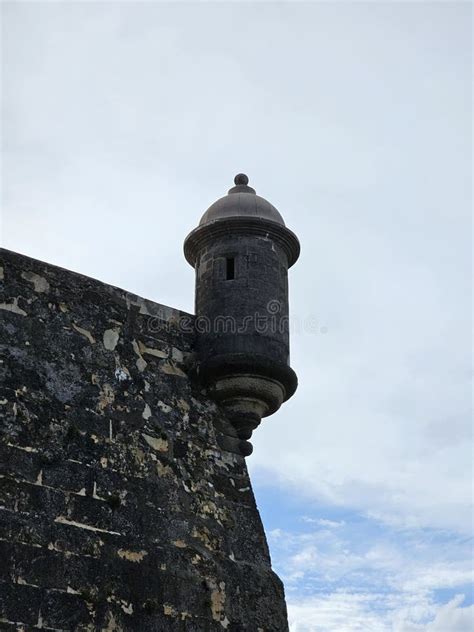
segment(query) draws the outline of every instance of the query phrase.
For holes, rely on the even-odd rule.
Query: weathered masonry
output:
[[[248,185],[248,176],[238,173],[228,194],[213,203],[202,217],[197,228],[192,231],[185,240],[184,249],[186,258],[196,271],[196,286],[195,303],[197,336],[196,341],[196,375],[208,394],[222,406],[235,431],[238,441],[228,440],[224,447],[237,450],[244,455],[251,455],[252,447],[248,440],[263,417],[273,414],[295,392],[297,384],[296,375],[289,365],[288,268],[294,264],[299,256],[300,246],[296,236],[286,225],[278,210]]]
[[[60,630],[232,632],[283,632],[288,629],[283,586],[272,570],[267,544],[246,468],[241,427],[200,377],[199,335],[194,316],[146,300],[106,284],[3,249],[0,262],[0,464],[0,630]],[[262,379],[279,381],[265,373]]]

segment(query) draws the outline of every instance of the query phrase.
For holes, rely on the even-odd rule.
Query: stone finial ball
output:
[[[249,180],[248,176],[242,173],[235,175],[234,181],[235,185],[248,185]]]

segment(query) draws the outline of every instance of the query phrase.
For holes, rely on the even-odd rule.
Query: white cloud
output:
[[[346,521],[344,529],[328,530],[315,525],[314,530],[301,532],[286,532],[280,528],[269,533],[273,561],[286,586],[292,632],[342,632],[356,630],[403,632],[459,632],[472,618],[472,607],[462,606],[466,590],[472,583],[474,577],[470,558],[471,546],[462,539],[457,541],[446,534],[427,534],[416,531],[400,533],[382,529],[374,535],[376,526],[369,521],[360,528],[360,522]],[[440,601],[438,590],[448,596]]]
[[[474,606],[459,608],[463,601],[463,596],[459,595],[454,598],[448,603],[438,609],[435,620],[426,627],[426,632],[471,632],[474,626]]]
[[[307,516],[302,516],[301,520],[306,523],[315,524],[325,527],[332,528],[337,528],[342,526],[346,523],[343,521],[337,521],[319,518],[319,519],[312,518]]]
[[[368,578],[375,571],[378,585],[382,582],[393,590],[411,593],[423,593],[443,588],[452,588],[472,583],[474,575],[470,560],[470,541],[459,541],[444,534],[442,540],[434,536],[432,542],[428,544],[430,536],[423,532],[400,533],[383,530],[377,535],[371,534],[371,523],[356,531],[349,522],[343,533],[318,529],[312,532],[290,533],[278,528],[268,533],[277,564],[289,570],[324,575],[326,581],[336,582],[343,578],[350,580],[350,574],[364,572]]]
[[[444,605],[436,605],[428,600],[414,600],[407,597],[399,600],[387,599],[387,595],[370,593],[360,594],[340,592],[314,597],[288,603],[290,632],[471,632],[474,621],[474,606],[462,607],[463,596],[456,597]],[[419,622],[428,617],[430,621]]]

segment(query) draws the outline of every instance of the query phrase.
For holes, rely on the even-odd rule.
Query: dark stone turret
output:
[[[247,175],[240,174],[235,177],[235,184],[226,195],[215,202],[204,214],[197,228],[187,236],[184,245],[185,258],[196,270],[196,291],[195,300],[198,362],[197,369],[198,378],[210,396],[223,406],[236,431],[242,453],[249,454],[252,448],[247,441],[264,416],[272,415],[294,392],[297,385],[296,375],[289,365],[288,268],[296,262],[300,249],[296,235],[286,227],[283,218],[274,206],[258,195],[248,184]]]

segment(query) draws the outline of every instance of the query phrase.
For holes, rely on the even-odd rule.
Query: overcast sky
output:
[[[248,462],[269,539],[274,565],[285,583],[292,632],[467,632],[472,626],[471,555],[470,270],[471,246],[471,5],[459,2],[317,3],[3,2],[3,158],[2,242],[8,248],[86,274],[173,307],[193,311],[194,275],[182,254],[182,241],[209,205],[228,190],[236,173],[247,172],[252,186],[278,208],[302,242],[302,256],[290,273],[291,312],[296,329],[292,338],[292,364],[301,382],[295,397],[255,432],[254,453]]]

